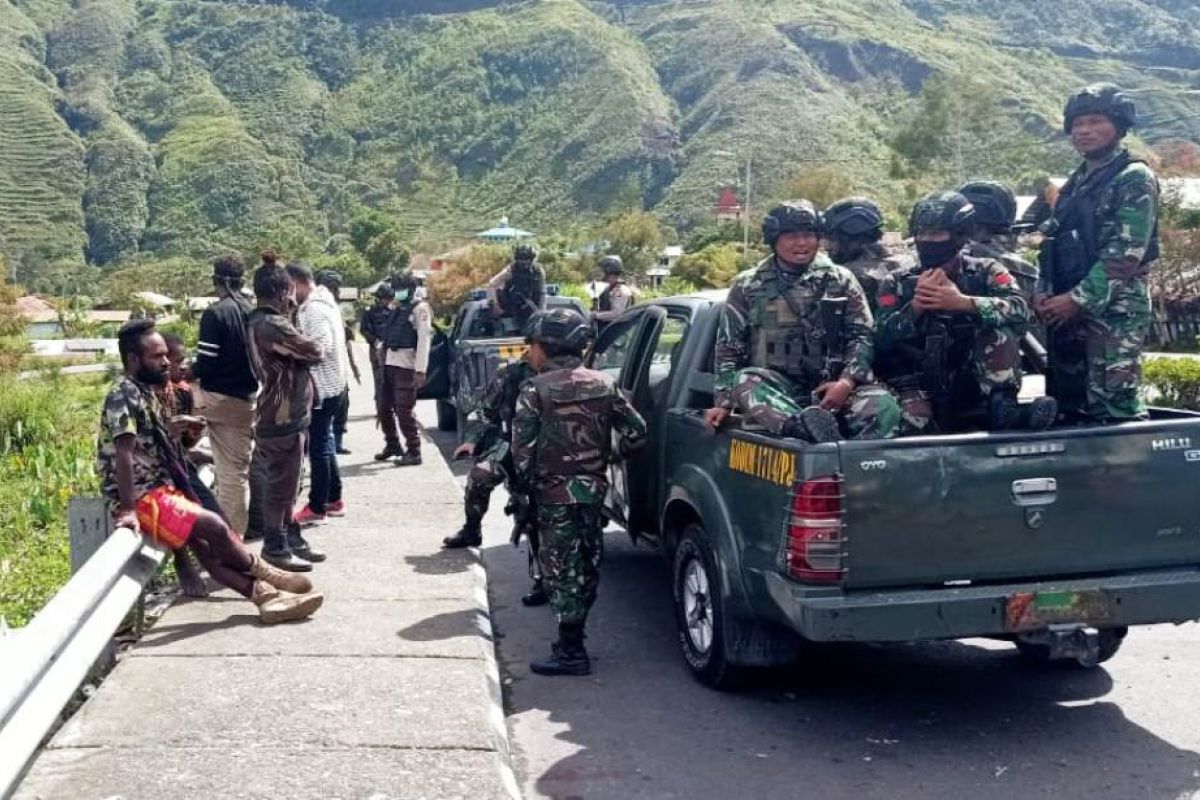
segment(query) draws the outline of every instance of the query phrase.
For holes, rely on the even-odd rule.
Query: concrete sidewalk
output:
[[[426,444],[424,466],[402,469],[371,461],[381,442],[372,422],[370,385],[355,388],[348,445],[354,454],[342,458],[348,516],[312,529],[310,539],[330,554],[312,575],[327,602],[311,621],[269,628],[258,625],[255,608],[229,591],[205,600],[177,602],[107,678],[97,693],[62,729],[32,767],[16,798],[137,799],[279,798],[300,799],[507,798],[515,794],[488,615],[484,572],[474,551],[442,552],[439,541],[461,520],[461,492],[435,446]]]

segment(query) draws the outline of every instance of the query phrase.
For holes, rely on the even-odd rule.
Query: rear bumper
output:
[[[813,641],[903,641],[1007,635],[1032,629],[1028,619],[1019,624],[1014,620],[1012,597],[1024,595],[1076,595],[1087,600],[1053,622],[1108,627],[1200,620],[1200,568],[1127,574],[1118,576],[954,588],[860,591],[832,595],[827,589],[819,593],[778,575],[768,578],[769,589],[788,626]]]

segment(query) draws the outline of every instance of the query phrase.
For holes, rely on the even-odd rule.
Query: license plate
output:
[[[1069,624],[1080,624],[1096,627],[1112,622],[1114,615],[1113,603],[1107,594],[1099,590],[1085,590],[1081,591],[1037,592],[1018,593],[1009,597],[1006,603],[1005,630],[1011,632],[1024,632],[1041,629],[1050,625]]]

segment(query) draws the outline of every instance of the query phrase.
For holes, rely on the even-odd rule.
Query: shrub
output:
[[[1154,391],[1157,395],[1154,399],[1155,404],[1170,407],[1200,411],[1200,359],[1182,358],[1156,358],[1145,361],[1143,372],[1145,385]]]

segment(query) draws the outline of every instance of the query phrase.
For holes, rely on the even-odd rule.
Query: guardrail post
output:
[[[111,519],[103,499],[92,497],[78,498],[72,497],[69,502],[68,511],[68,520],[70,547],[71,573],[75,574],[102,545],[111,533]]]

